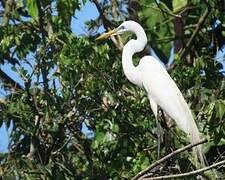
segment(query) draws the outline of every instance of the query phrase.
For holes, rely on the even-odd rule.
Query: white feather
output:
[[[137,40],[132,39],[124,46],[122,56],[122,62],[123,70],[125,74],[129,81],[141,87],[144,87],[148,94],[149,99],[151,107],[155,116],[157,116],[157,105],[161,107],[172,119],[174,119],[180,129],[187,133],[191,143],[196,143],[200,141],[200,138],[198,129],[191,112],[182,94],[177,86],[160,62],[151,56],[146,56],[141,59],[139,64],[137,67],[133,66],[132,57],[134,53],[139,52],[143,50],[147,42],[147,38],[145,33],[142,27],[137,23],[133,21],[126,21],[120,25],[118,29],[123,26],[123,31],[131,31],[135,33],[137,37]],[[199,159],[203,166],[204,164],[204,157],[202,153],[201,147],[200,145],[194,148],[195,154]]]

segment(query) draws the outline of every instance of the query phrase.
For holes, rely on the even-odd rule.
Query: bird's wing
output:
[[[185,100],[184,99],[182,94],[175,83],[169,75],[163,66],[154,57],[150,56],[144,56],[141,60],[137,68],[140,70],[141,77],[143,85],[147,92],[149,97],[158,105],[172,118],[173,118],[180,128],[189,135],[190,141],[193,144],[200,142],[200,137],[199,132],[190,110]],[[201,146],[200,145],[194,148],[196,157],[200,160],[201,164],[204,165],[204,156],[202,152]]]
[[[160,62],[153,57],[151,56],[146,56],[141,59],[141,60],[138,66],[139,71],[140,69],[143,86],[146,90],[148,94],[149,97],[157,104],[172,118],[174,119],[180,128],[184,131],[189,134],[190,132],[190,124],[193,123],[193,118],[188,106],[183,97],[183,96],[177,86],[164,67],[160,63]]]

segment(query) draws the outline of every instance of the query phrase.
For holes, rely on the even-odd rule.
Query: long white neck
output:
[[[122,64],[125,75],[129,81],[139,86],[142,86],[142,82],[140,73],[137,67],[134,66],[132,59],[133,55],[137,52],[138,52],[142,51],[147,43],[147,38],[145,33],[142,27],[138,24],[139,26],[136,27],[135,30],[131,30],[136,34],[137,38],[136,40],[132,39],[124,46],[122,56]]]

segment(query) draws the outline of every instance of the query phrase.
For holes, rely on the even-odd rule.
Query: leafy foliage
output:
[[[167,62],[171,48],[171,41],[178,41],[183,45],[176,48],[174,62],[169,68],[169,72],[183,93],[191,108],[203,137],[211,142],[204,145],[205,154],[210,164],[224,157],[225,135],[225,99],[225,82],[224,75],[218,71],[221,66],[214,61],[215,52],[208,48],[211,42],[212,32],[208,31],[211,25],[211,19],[217,17],[224,23],[224,8],[218,6],[222,1],[211,1],[207,3],[201,0],[183,1],[172,0],[172,10],[168,2],[162,1],[159,5],[154,1],[138,1],[138,12],[133,13],[131,1],[89,1],[95,4],[100,14],[99,18],[86,23],[91,35],[89,36],[77,36],[71,32],[71,20],[87,1],[73,0],[41,1],[31,0],[11,1],[1,1],[0,60],[0,64],[8,64],[22,81],[21,88],[12,88],[4,99],[0,99],[0,126],[4,121],[9,129],[10,122],[14,123],[8,153],[0,153],[0,175],[5,179],[65,179],[129,179],[157,159],[157,140],[155,120],[151,111],[148,100],[144,91],[128,82],[122,71],[121,64],[121,52],[112,41],[96,42],[94,32],[103,24],[105,28],[110,28],[127,18],[134,17],[139,20],[145,29],[150,40],[149,43],[160,58]],[[168,129],[163,130],[162,146],[160,154],[163,156],[187,143],[186,136],[172,124]],[[172,159],[155,174],[169,174],[190,171],[195,168],[191,160],[191,153],[186,152]],[[189,48],[185,46],[199,25],[199,20],[210,5],[210,12],[191,43]],[[80,131],[83,122],[95,132],[95,137],[91,139]],[[220,168],[218,172],[219,176],[224,177],[224,168]],[[182,27],[182,33],[178,35],[177,27]],[[183,57],[179,52],[188,49]],[[11,81],[3,81],[2,88]],[[180,20],[181,24],[174,23],[176,18]],[[125,41],[131,36],[125,36],[121,41]],[[219,48],[218,44],[214,43],[215,48]],[[135,62],[140,58],[137,54]],[[0,78],[4,77],[0,73]]]

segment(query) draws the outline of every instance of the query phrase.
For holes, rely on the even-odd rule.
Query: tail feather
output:
[[[189,134],[190,143],[193,144],[195,144],[201,141],[200,134],[197,126],[190,109],[186,102],[182,96],[182,94],[180,94],[180,101],[183,112],[184,113],[181,119],[179,120],[183,122],[184,123],[180,123],[186,126],[180,129],[182,129],[182,130],[188,134]],[[196,162],[199,161],[199,162],[203,168],[205,165],[205,157],[202,151],[202,146],[201,144],[194,147],[193,148],[193,152]]]
[[[191,144],[195,144],[201,141],[200,134],[196,125],[196,124],[192,118],[192,121],[190,131],[190,140]],[[202,151],[202,146],[200,143],[200,145],[193,147],[194,155],[196,160],[198,160],[201,164],[202,167],[206,166],[205,165],[205,157]]]

